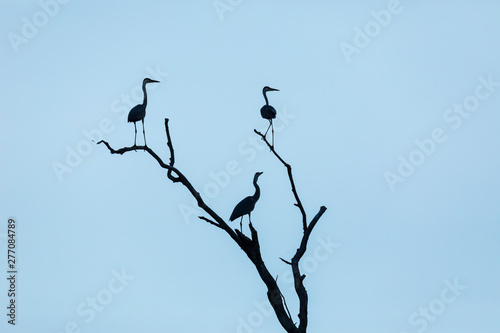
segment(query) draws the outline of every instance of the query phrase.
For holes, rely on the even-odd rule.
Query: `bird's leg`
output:
[[[136,139],[137,133],[136,122],[134,122],[135,133],[134,144],[134,148],[136,145]]]
[[[243,216],[241,216],[240,223],[240,231],[242,234],[242,222]]]
[[[267,129],[264,135],[264,138],[266,136],[268,131],[271,126],[272,122],[273,121],[269,120],[270,124]]]
[[[272,134],[272,146],[274,149],[274,127],[272,122],[272,118],[270,121],[271,122],[270,126],[271,124]]]
[[[142,119],[143,130],[143,134],[144,138],[145,146],[147,146],[146,142],[145,133],[144,123],[144,119]]]
[[[251,224],[251,211],[249,214],[249,224]]]

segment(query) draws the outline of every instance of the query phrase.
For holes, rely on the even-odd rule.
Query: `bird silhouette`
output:
[[[266,136],[269,129],[270,127],[272,130],[272,146],[274,146],[274,130],[272,120],[276,118],[276,110],[270,105],[269,104],[268,99],[266,93],[269,91],[280,91],[277,89],[271,88],[267,86],[266,85],[263,89],[263,94],[265,99],[266,105],[263,106],[260,111],[261,111],[261,115],[264,119],[268,119],[270,123],[264,135],[264,137]]]
[[[128,115],[128,122],[133,122],[134,124],[135,131],[134,146],[136,146],[136,141],[137,133],[136,122],[140,120],[142,121],[144,141],[145,146],[147,146],[146,142],[144,124],[144,118],[146,114],[147,99],[146,84],[151,83],[159,83],[159,81],[154,80],[147,78],[143,79],[142,89],[144,94],[144,98],[143,103],[135,106],[131,109]]]
[[[242,233],[242,222],[243,216],[248,214],[249,218],[249,222],[251,223],[251,219],[250,217],[251,213],[254,209],[255,205],[258,200],[260,196],[260,189],[258,185],[257,186],[257,181],[259,177],[263,172],[256,172],[253,180],[253,184],[255,188],[255,192],[253,196],[249,196],[240,201],[235,207],[230,217],[230,221],[233,221],[239,217],[241,217],[240,222],[240,230]]]

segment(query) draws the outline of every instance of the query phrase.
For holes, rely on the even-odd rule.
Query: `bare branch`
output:
[[[296,202],[295,206],[297,206],[301,212],[302,218],[303,230],[306,230],[307,226],[307,218],[305,210],[302,204],[298,194],[296,188],[293,177],[291,165],[284,161],[271,144],[269,143],[264,135],[258,131],[254,129],[254,132],[261,137],[273,153],[284,166],[286,167],[290,182],[292,191],[295,198]]]
[[[240,239],[239,245],[253,263],[257,270],[261,279],[265,284],[267,288],[267,293],[268,299],[275,312],[277,319],[285,330],[290,333],[298,333],[297,329],[291,317],[287,312],[282,295],[277,283],[268,270],[261,256],[258,234],[252,223],[249,223],[249,227],[251,232],[251,239],[244,235],[239,230],[235,230]]]
[[[291,262],[288,261],[280,257],[281,260],[285,263],[289,265],[292,265]]]
[[[313,229],[317,223],[318,221],[327,209],[325,206],[321,206],[319,211],[311,221],[308,227],[305,231],[302,238],[300,246],[295,255],[294,258],[296,257],[298,261],[299,260],[301,259],[305,252],[307,247],[307,243],[309,239],[309,237]],[[292,261],[293,263],[293,258]]]
[[[268,270],[262,258],[257,231],[250,222],[249,226],[251,233],[250,237],[237,230],[233,230],[227,223],[206,204],[200,194],[189,181],[175,166],[175,153],[170,134],[167,117],[165,123],[165,128],[170,157],[169,165],[165,163],[153,150],[146,146],[139,146],[125,147],[115,150],[103,139],[96,144],[105,144],[111,154],[123,154],[130,151],[142,150],[150,154],[162,168],[166,169],[168,178],[175,183],[179,182],[184,185],[196,200],[199,207],[211,217],[199,216],[199,218],[225,231],[239,246],[253,263],[266,286],[269,301],[282,327],[289,333],[305,333],[307,326],[307,314],[308,296],[303,283],[305,276],[300,274],[299,263],[305,252],[310,235],[318,221],[326,210],[323,205],[308,226],[306,213],[297,192],[290,164],[284,161],[262,133],[254,130],[264,141],[272,152],[287,169],[292,191],[296,201],[295,206],[299,208],[302,216],[303,236],[300,245],[291,261],[280,258],[285,263],[291,265],[294,279],[295,289],[299,299],[299,325],[298,329],[293,321],[284,296],[277,284],[277,277],[275,280]]]
[[[207,222],[219,228],[223,229],[219,224],[203,216],[198,216],[198,218]]]
[[[111,154],[123,154],[130,151],[143,150],[147,152],[158,162],[161,167],[170,171],[176,174],[177,176],[168,177],[174,182],[180,182],[186,187],[196,200],[199,207],[201,208],[215,220],[223,230],[224,230],[236,241],[238,241],[238,238],[234,231],[229,227],[225,221],[221,218],[209,207],[206,204],[203,200],[200,195],[184,175],[175,167],[164,163],[162,159],[150,148],[146,146],[138,146],[126,147],[116,150],[111,147],[106,141],[102,140],[96,144],[104,143],[108,148]],[[166,121],[166,128],[168,134],[168,121]],[[173,156],[173,147],[172,148],[171,153]]]
[[[169,119],[165,117],[165,128],[167,139],[167,145],[169,149],[170,153],[170,161],[169,165],[173,167],[175,162],[175,157],[174,150],[172,142],[170,135],[168,123]],[[167,173],[168,178],[172,180],[174,182],[178,182],[180,177],[176,177],[172,175],[172,171],[170,168]]]
[[[273,146],[269,143],[264,135],[258,131],[254,130],[255,133],[260,136],[280,162],[286,167],[290,182],[292,191],[294,195],[296,202],[294,205],[299,208],[302,216],[303,236],[299,247],[296,253],[290,262],[280,258],[284,262],[291,265],[294,279],[295,290],[299,299],[299,324],[298,331],[301,333],[305,333],[307,328],[308,318],[308,295],[303,282],[306,276],[300,274],[299,261],[303,256],[307,248],[307,242],[312,231],[320,218],[326,210],[326,207],[322,206],[319,211],[310,223],[308,224],[305,210],[301,202],[294,182],[291,165],[286,162],[276,151]]]
[[[149,153],[152,157],[156,159],[160,166],[165,169],[168,169],[177,173],[179,172],[175,167],[165,164],[159,156],[150,148],[146,146],[138,146],[124,147],[116,150],[112,148],[109,144],[109,143],[104,140],[99,141],[95,144],[100,144],[102,143],[106,145],[109,150],[111,154],[118,154],[122,155],[127,152],[141,150],[143,150]]]
[[[287,305],[285,297],[281,292],[280,290],[281,297],[282,297],[285,308],[289,317],[291,318],[291,314]],[[277,275],[275,280],[277,284],[278,279],[278,276]],[[294,324],[295,326],[295,323]]]
[[[313,229],[316,225],[318,221],[327,209],[325,206],[321,206],[319,212],[318,212],[305,230],[300,245],[291,261],[292,265],[292,271],[294,279],[294,284],[297,295],[299,299],[299,332],[306,332],[308,317],[307,312],[308,314],[308,295],[303,282],[305,275],[301,275],[299,267],[299,262],[305,252],[307,248],[307,243],[309,239],[311,233]]]

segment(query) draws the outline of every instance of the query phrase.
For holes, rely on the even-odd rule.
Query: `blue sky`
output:
[[[110,155],[106,148],[91,142],[103,138],[116,148],[133,145],[134,129],[125,119],[130,108],[142,101],[141,83],[145,76],[162,82],[148,85],[146,134],[149,147],[168,160],[163,118],[169,118],[177,165],[221,217],[228,218],[237,202],[253,192],[252,179],[256,170],[265,172],[259,179],[262,193],[251,218],[259,232],[264,259],[282,287],[293,315],[298,312],[287,266],[278,257],[290,258],[297,248],[301,230],[285,170],[252,131],[266,129],[267,123],[259,114],[265,84],[281,90],[268,95],[277,112],[275,140],[278,152],[292,165],[299,193],[310,218],[324,205],[329,208],[313,232],[303,264],[309,296],[309,332],[497,332],[500,312],[500,221],[499,132],[500,84],[499,3],[490,0],[477,3],[442,1],[272,1],[172,1],[87,3],[79,1],[1,1],[2,97],[2,164],[0,168],[1,251],[7,252],[7,219],[12,216],[17,224],[18,287],[16,328],[1,319],[2,332],[110,332],[168,332],[276,332],[282,330],[267,305],[264,287],[251,263],[226,234],[195,217],[200,214],[185,188],[171,183],[156,162],[144,152]],[[6,311],[7,279],[0,283],[2,308]],[[139,125],[138,143],[143,143]],[[6,274],[5,258],[0,265]]]

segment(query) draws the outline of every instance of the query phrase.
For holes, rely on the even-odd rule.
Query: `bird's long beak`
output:
[[[151,78],[150,82],[153,83],[158,83],[161,81],[153,80]]]
[[[279,89],[271,88],[268,90],[273,91],[279,91]]]

